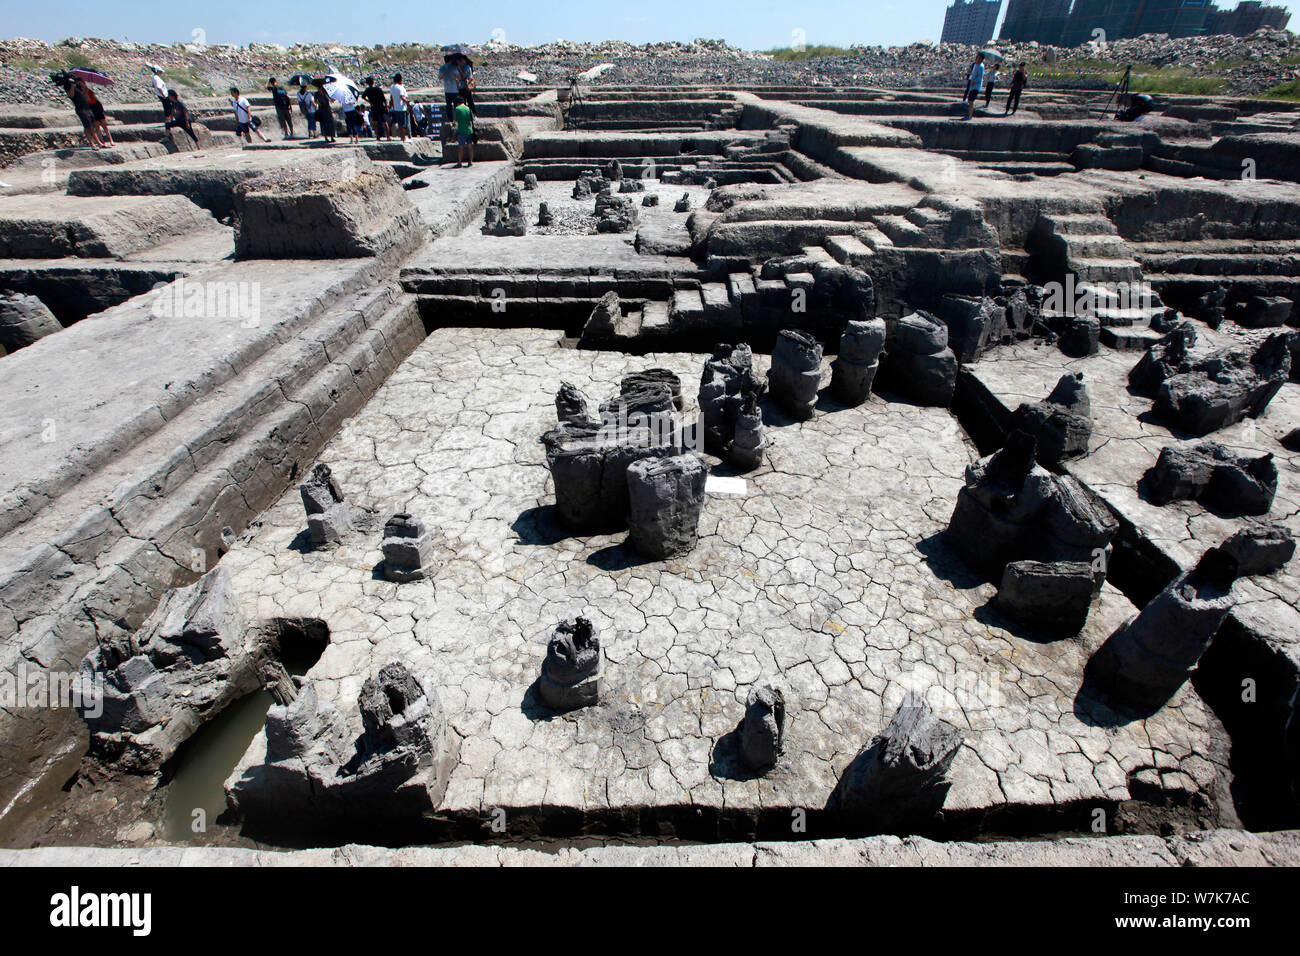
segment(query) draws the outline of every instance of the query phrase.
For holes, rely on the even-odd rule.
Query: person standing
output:
[[[171,115],[165,124],[165,128],[181,128],[190,136],[197,148],[199,144],[198,139],[192,128],[192,121],[187,106],[179,99],[177,91],[173,89],[169,91],[169,98],[171,102]]]
[[[283,139],[294,139],[292,108],[288,92],[284,89],[279,87],[275,77],[270,77],[267,84],[267,89],[271,94],[278,122],[281,128]]]
[[[989,107],[996,83],[999,70],[999,65],[996,63],[992,63],[986,75],[984,98],[984,105],[986,109]]]
[[[155,66],[151,68],[153,72],[152,80],[152,84],[155,94],[158,98],[163,112],[163,122],[165,123],[171,116],[171,102],[168,96],[169,91],[162,77],[162,71],[159,67]]]
[[[320,126],[321,134],[327,144],[336,142],[336,126],[333,113],[332,101],[325,89],[324,79],[315,81],[316,118]]]
[[[1021,94],[1027,83],[1026,63],[1020,63],[1012,77],[1004,115],[1014,114],[1018,110]]]
[[[444,64],[438,71],[444,87],[445,111],[446,123],[454,122],[454,115],[455,101],[460,95],[461,75],[459,66],[454,55],[448,54],[444,59]]]
[[[459,94],[473,115],[478,116],[473,95],[477,85],[472,64],[467,55],[461,54],[458,57],[460,76]]]
[[[98,150],[104,146],[99,137],[93,113],[90,107],[85,82],[79,78],[69,78],[65,85],[65,91],[72,102],[75,111],[83,127],[83,133],[92,149]]]
[[[307,125],[307,138],[314,138],[316,134],[316,112],[317,108],[315,95],[304,82],[299,84],[298,105]]]
[[[362,96],[369,105],[370,109],[371,122],[376,139],[389,139],[388,118],[386,110],[386,100],[383,90],[375,84],[373,75],[365,78],[366,86]]]
[[[973,116],[976,101],[983,90],[985,71],[984,61],[985,56],[981,51],[976,57],[968,72],[967,85],[965,97],[967,105],[966,120],[970,120]]]
[[[347,84],[339,80],[330,84],[330,88],[328,94],[329,98],[338,103],[342,109],[346,130],[352,145],[359,145],[360,139],[359,118],[356,112],[358,98]]]
[[[260,131],[251,110],[251,105],[246,97],[243,97],[237,87],[231,87],[229,91],[231,98],[230,102],[234,111],[236,122],[236,135],[243,138],[247,143],[252,144],[251,133],[255,133],[264,142],[270,142]]]
[[[95,126],[100,139],[108,148],[114,148],[115,144],[113,140],[107,123],[106,114],[102,104],[91,87],[83,82],[83,89],[85,94],[95,122]]]
[[[474,116],[461,97],[457,97],[454,103],[453,114],[456,124],[458,151],[458,161],[455,168],[459,168],[463,165],[472,167],[473,157]]]
[[[402,141],[406,140],[408,135],[407,114],[410,102],[406,89],[402,82],[402,76],[399,72],[393,76],[393,81],[389,91],[391,115],[391,122],[398,130]]]

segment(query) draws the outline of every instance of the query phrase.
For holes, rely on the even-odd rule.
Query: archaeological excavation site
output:
[[[459,165],[455,124],[401,140],[280,138],[270,94],[247,93],[270,141],[240,139],[227,100],[193,98],[193,137],[163,125],[156,102],[106,104],[114,148],[86,149],[69,106],[0,107],[0,835],[4,863],[371,861],[439,863],[1300,865],[1300,852],[1300,293],[1300,103],[1242,97],[1165,95],[1144,115],[1121,118],[1104,94],[1030,84],[1016,114],[966,110],[959,90],[697,81],[641,86],[610,75],[598,81],[479,88],[472,165]]]

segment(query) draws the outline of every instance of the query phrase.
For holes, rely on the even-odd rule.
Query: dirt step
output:
[[[655,335],[666,334],[671,330],[670,311],[669,302],[652,300],[646,302],[643,311],[641,323],[641,332],[645,335]],[[698,293],[694,293],[698,301]],[[677,293],[681,295],[685,293]]]

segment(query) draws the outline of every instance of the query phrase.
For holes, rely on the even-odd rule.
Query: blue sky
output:
[[[549,0],[499,0],[493,3],[417,2],[326,0],[304,3],[269,0],[104,0],[98,3],[34,3],[30,0],[0,0],[0,35],[32,37],[51,42],[70,36],[96,36],[147,42],[189,41],[200,34],[210,43],[311,42],[393,43],[405,41],[482,43],[498,29],[509,42],[532,44],[560,38],[583,41],[621,39],[639,43],[700,37],[723,38],[735,45],[754,50],[790,45],[795,30],[802,30],[807,44],[850,45],[854,43],[897,45],[938,39],[948,0],[835,0],[794,3],[771,0]],[[1292,30],[1300,20],[1300,0],[1284,0],[1293,13]]]

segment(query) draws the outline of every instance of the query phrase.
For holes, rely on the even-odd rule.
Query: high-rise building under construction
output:
[[[1147,34],[1165,34],[1175,38],[1221,33],[1247,35],[1262,26],[1285,29],[1291,15],[1285,8],[1262,3],[1257,0],[1244,0],[1233,10],[1221,10],[1210,0],[1055,0],[1010,0],[999,38],[1004,40],[1073,46],[1095,40],[1110,41]]]

